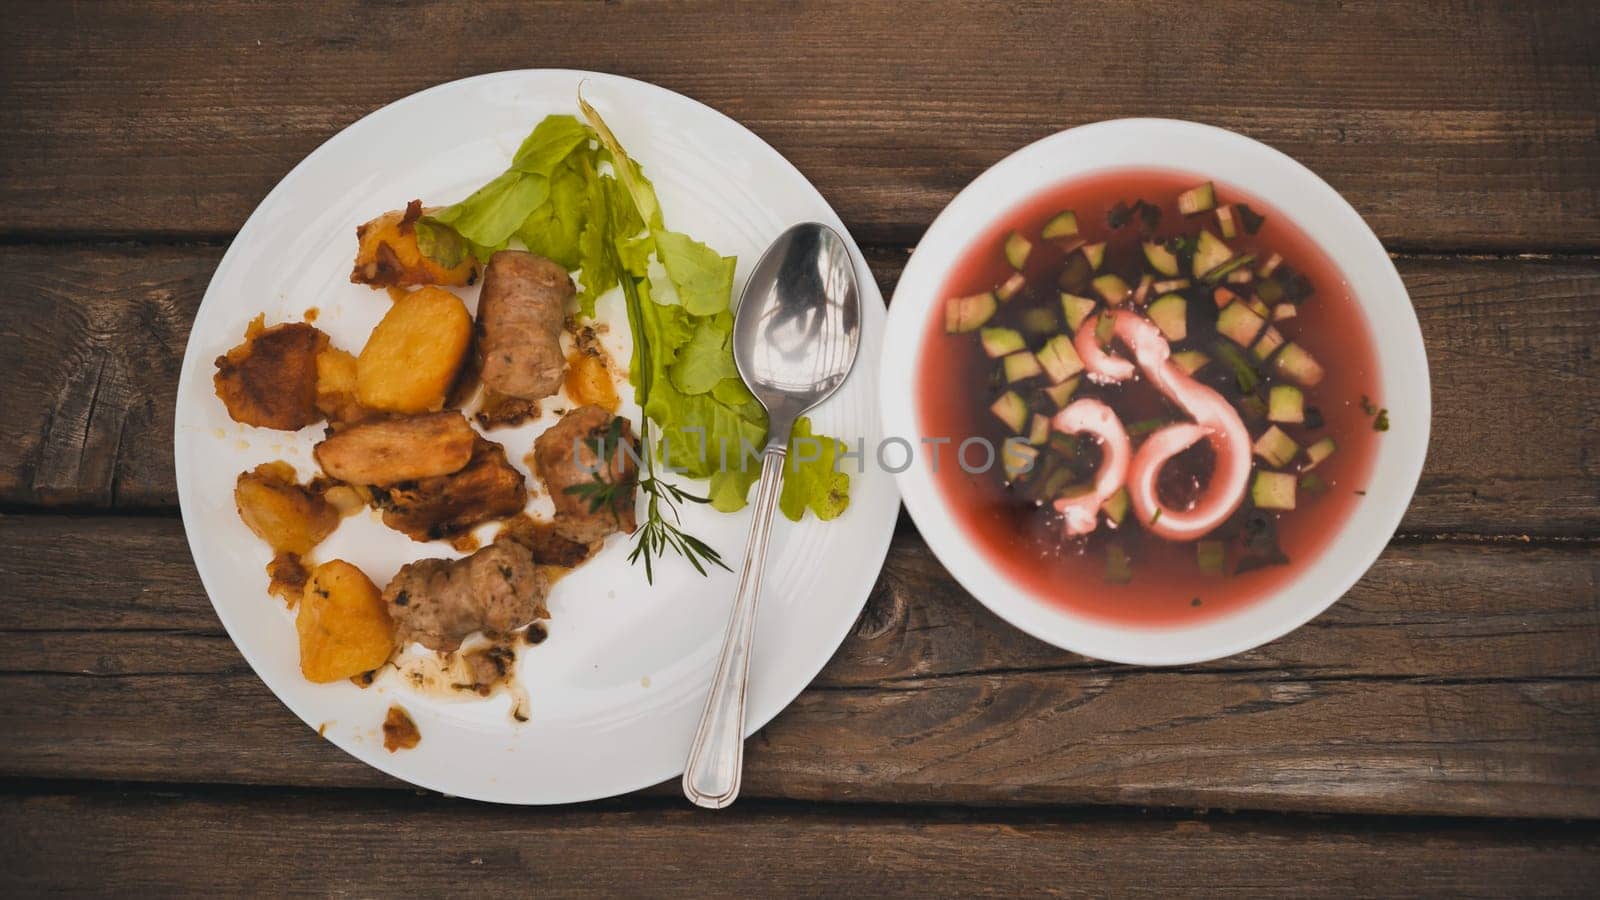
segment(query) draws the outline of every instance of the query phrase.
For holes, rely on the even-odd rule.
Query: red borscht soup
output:
[[[1189,623],[1237,609],[1288,583],[1329,545],[1363,495],[1387,413],[1379,407],[1377,360],[1365,317],[1333,262],[1292,223],[1254,196],[1188,174],[1127,169],[1076,180],[1045,192],[978,234],[952,271],[921,351],[918,397],[925,461],[969,537],[1014,583],[1042,599],[1103,620],[1154,626]]]

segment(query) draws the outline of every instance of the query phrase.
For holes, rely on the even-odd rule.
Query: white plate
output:
[[[1281,152],[1233,132],[1194,123],[1161,119],[1125,119],[1082,126],[1047,137],[1000,161],[964,189],[939,215],[919,243],[895,290],[882,366],[881,405],[886,432],[919,447],[915,391],[925,329],[952,261],[962,258],[974,234],[1044,190],[1097,171],[1138,167],[1194,172],[1258,196],[1292,220],[1334,260],[1373,327],[1384,402],[1391,412],[1392,429],[1382,437],[1367,494],[1332,544],[1288,586],[1236,612],[1191,626],[1154,628],[1112,624],[1039,601],[1015,586],[964,537],[923,459],[897,476],[909,511],[930,547],[962,585],[1001,617],[1030,634],[1065,649],[1110,661],[1152,665],[1184,664],[1227,656],[1263,644],[1295,629],[1333,604],[1376,560],[1397,527],[1417,485],[1426,451],[1431,413],[1428,368],[1419,326],[1406,290],[1384,248],[1353,208],[1314,173]]]
[[[445,84],[400,100],[353,124],[308,156],[266,197],[231,244],[197,313],[180,377],[175,431],[176,471],[183,518],[198,571],[222,623],[256,672],[292,711],[348,753],[403,780],[448,794],[507,803],[564,803],[607,797],[654,784],[680,774],[714,664],[736,580],[726,572],[702,579],[680,559],[659,566],[654,587],[625,559],[630,542],[615,535],[597,558],[554,586],[547,642],[522,651],[517,675],[531,698],[531,721],[518,726],[509,716],[509,696],[455,701],[414,693],[391,671],[365,691],[350,684],[316,685],[301,678],[292,614],[265,593],[267,549],[238,519],[231,496],[238,472],[281,457],[308,476],[319,426],[291,434],[233,424],[212,391],[213,360],[240,341],[247,322],[262,310],[270,322],[299,319],[310,306],[337,345],[356,352],[389,302],[383,293],[348,283],[356,225],[419,196],[429,203],[454,202],[504,170],[523,137],[547,113],[576,113],[576,91],[582,89],[655,183],[669,225],[739,258],[735,297],[763,248],[788,225],[819,220],[844,234],[857,260],[864,324],[860,361],[841,392],[812,414],[819,432],[875,445],[880,435],[875,379],[886,314],[874,280],[833,209],[796,169],[756,135],[704,105],[659,87],[610,75],[546,69],[498,73]],[[849,632],[882,566],[899,506],[892,478],[871,470],[853,475],[850,509],[833,523],[779,521],[775,529],[751,672],[747,733],[762,727],[810,682]],[[339,557],[357,564],[381,587],[403,563],[426,556],[460,556],[444,544],[416,544],[366,514],[348,520],[313,554],[318,561]],[[688,527],[737,564],[749,518],[696,508],[686,516]],[[423,735],[419,747],[391,755],[383,749],[380,726],[391,701],[407,708]],[[540,425],[492,433],[519,467]],[[628,346],[619,292],[601,302],[616,350]],[[458,291],[473,307],[476,289]]]

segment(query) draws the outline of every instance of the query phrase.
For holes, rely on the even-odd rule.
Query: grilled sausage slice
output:
[[[493,392],[526,400],[538,400],[556,393],[562,385],[566,365],[559,341],[568,302],[576,292],[567,271],[554,261],[527,252],[508,250],[495,253],[487,265],[479,301],[477,322],[482,383]]]
[[[315,446],[313,456],[326,474],[333,479],[354,485],[387,485],[454,473],[465,467],[473,454],[478,435],[459,411],[449,410],[436,413],[360,423],[334,433]]]

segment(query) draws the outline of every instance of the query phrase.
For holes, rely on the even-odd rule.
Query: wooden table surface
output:
[[[273,891],[717,894],[1178,893],[1591,894],[1600,882],[1600,171],[1600,8],[1592,2],[1140,2],[963,4],[325,3],[295,9],[221,0],[204,5],[32,3],[7,9],[0,30],[0,355],[0,886],[4,893]],[[816,682],[750,743],[744,799],[720,815],[689,810],[672,784],[607,802],[557,809],[500,808],[418,792],[354,761],[304,727],[256,679],[218,623],[193,570],[176,504],[171,438],[175,382],[191,319],[229,238],[275,182],[315,146],[376,107],[436,83],[481,72],[530,67],[579,67],[642,77],[715,106],[763,136],[815,181],[862,243],[886,296],[923,228],[958,189],[1012,149],[1063,128],[1114,116],[1161,115],[1208,121],[1271,143],[1316,169],[1365,216],[1393,254],[1419,313],[1433,371],[1435,418],[1426,473],[1399,533],[1376,566],[1337,606],[1288,637],[1227,660],[1160,671],[1103,664],[1050,648],[1004,625],[959,588],[904,522],[860,624]]]

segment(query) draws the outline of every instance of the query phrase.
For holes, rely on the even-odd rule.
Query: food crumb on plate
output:
[[[382,726],[385,749],[392,754],[401,749],[412,749],[420,742],[420,734],[414,722],[403,708],[398,705],[391,705]]]

